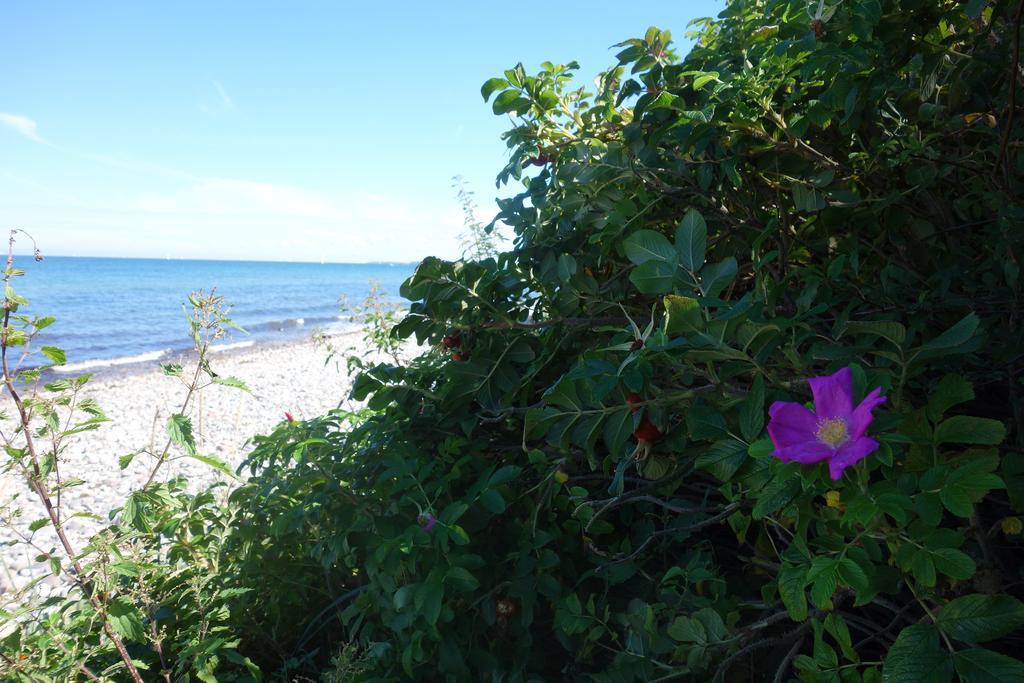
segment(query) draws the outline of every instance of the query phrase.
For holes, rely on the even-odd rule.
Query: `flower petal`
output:
[[[853,382],[852,373],[848,367],[841,369],[832,375],[810,378],[809,382],[815,403],[815,413],[819,418],[824,419],[835,417],[849,418],[853,409]]]
[[[855,440],[861,438],[866,432],[873,419],[872,413],[873,409],[886,402],[887,398],[881,395],[881,388],[875,388],[853,411],[849,420],[850,436],[851,440]]]
[[[874,439],[862,436],[849,442],[838,450],[829,463],[830,476],[834,481],[842,478],[843,471],[848,467],[858,462],[879,448],[879,443]]]
[[[817,418],[810,410],[798,403],[776,401],[769,407],[769,415],[770,419],[767,430],[776,449],[807,442],[813,440],[817,427]]]
[[[812,464],[833,457],[836,451],[827,445],[816,440],[812,440],[801,443],[791,445],[781,448],[777,448],[773,455],[784,462],[796,461],[805,464]]]

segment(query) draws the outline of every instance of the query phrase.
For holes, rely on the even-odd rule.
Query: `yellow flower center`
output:
[[[821,442],[834,448],[838,448],[848,440],[848,427],[846,421],[841,418],[829,418],[818,422],[818,430],[815,437]]]

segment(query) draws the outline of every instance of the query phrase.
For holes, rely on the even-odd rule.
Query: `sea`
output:
[[[363,303],[375,282],[387,303],[408,304],[398,296],[400,284],[414,272],[415,263],[315,263],[49,256],[37,263],[31,256],[16,256],[14,266],[25,271],[25,276],[11,279],[16,292],[31,302],[18,312],[33,316],[55,316],[56,322],[42,332],[32,346],[52,345],[64,349],[68,361],[63,371],[82,372],[171,358],[192,346],[183,307],[190,292],[215,290],[230,306],[229,317],[246,332],[234,331],[214,348],[223,350],[311,336],[316,328],[334,331],[355,327],[341,305]]]

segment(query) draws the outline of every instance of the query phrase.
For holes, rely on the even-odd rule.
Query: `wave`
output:
[[[305,327],[307,323],[316,324],[325,323],[336,319],[335,316],[318,316],[314,317],[301,317],[262,321],[254,323],[240,323],[250,333],[262,335],[290,330],[297,331],[296,328],[301,328]]]
[[[209,350],[212,353],[217,353],[232,350],[253,347],[256,341],[250,340],[244,341],[212,345]]]
[[[169,347],[161,350],[120,357],[105,359],[98,359],[78,362],[52,368],[53,372],[64,374],[73,373],[99,368],[157,361],[172,351]]]
[[[130,333],[120,340],[111,340],[108,332],[104,343],[90,340],[91,335],[70,335],[63,339],[55,338],[52,343],[63,346],[69,357],[83,357],[87,359],[52,368],[53,373],[63,374],[98,371],[103,369],[140,363],[152,363],[166,357],[189,353],[190,347],[189,340],[183,336],[180,340],[154,335],[136,335],[134,339]],[[362,325],[353,321],[345,314],[306,316],[261,321],[242,325],[249,332],[240,339],[234,334],[232,338],[211,346],[210,353],[218,353],[248,348],[277,339],[300,338],[319,330],[331,335],[351,333],[362,329]],[[41,341],[51,342],[41,336]],[[128,355],[116,355],[119,351]],[[159,350],[143,351],[154,348]]]

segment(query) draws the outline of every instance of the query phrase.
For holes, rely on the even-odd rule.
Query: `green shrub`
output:
[[[1019,122],[1008,107],[1017,6],[1007,1],[862,0],[825,8],[791,0],[732,1],[717,21],[698,21],[697,45],[681,62],[659,29],[620,45],[619,65],[599,75],[594,94],[573,88],[574,65],[547,65],[531,76],[520,65],[482,87],[496,114],[513,114],[509,162],[498,181],[523,180],[524,192],[500,201],[498,218],[515,236],[511,251],[477,262],[425,260],[402,289],[412,304],[394,334],[437,346],[407,364],[380,364],[358,377],[353,395],[368,402],[368,416],[337,412],[262,436],[230,501],[231,529],[218,546],[215,591],[232,591],[225,618],[243,656],[277,680],[347,675],[357,680],[623,681],[1007,681],[1024,679],[1024,665],[1014,658],[1024,620],[1019,562],[1023,497],[1019,255],[1024,247]],[[857,399],[879,386],[888,398],[870,428],[880,447],[833,480],[825,464],[782,463],[764,429],[775,401],[809,402],[808,379],[849,367]],[[194,603],[170,580],[153,591],[185,615]],[[247,668],[223,658],[217,675],[245,676]]]
[[[1024,677],[1024,665],[1012,658],[1021,623],[1018,514],[1024,504],[1019,355],[1022,155],[1007,112],[1013,20],[1011,3],[904,2],[852,2],[809,16],[802,1],[731,2],[719,21],[698,22],[697,45],[681,63],[659,29],[620,45],[619,66],[600,75],[593,95],[573,88],[573,66],[546,65],[534,76],[517,66],[482,88],[497,114],[513,114],[509,161],[498,182],[522,179],[526,191],[500,202],[499,220],[515,233],[514,249],[491,260],[452,263],[427,258],[402,290],[413,303],[396,334],[439,346],[406,366],[380,365],[359,377],[354,393],[378,413],[350,431],[338,431],[330,418],[281,430],[263,441],[249,462],[255,477],[235,494],[252,558],[273,556],[273,586],[295,565],[308,577],[296,594],[248,594],[246,613],[273,616],[294,654],[354,642],[374,664],[375,680],[866,680],[1013,680]],[[772,402],[809,400],[808,378],[850,367],[858,398],[877,386],[889,397],[871,428],[881,447],[833,482],[826,466],[780,462],[763,428]],[[647,420],[656,428],[642,449],[632,436]],[[310,622],[308,600],[331,610]],[[438,520],[429,533],[416,522],[425,513]]]

